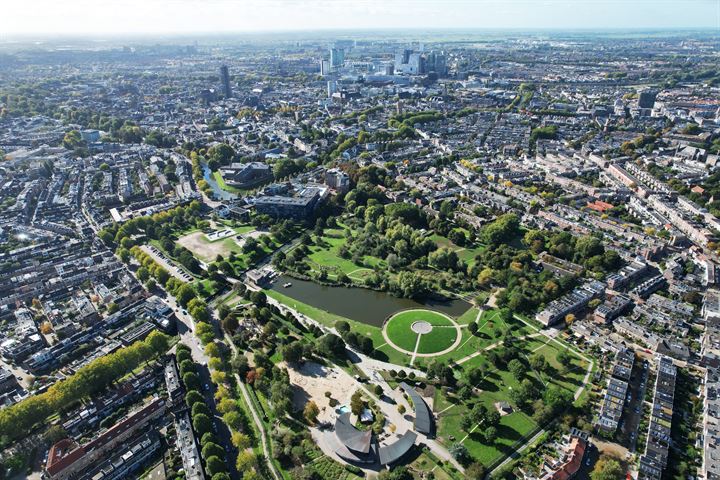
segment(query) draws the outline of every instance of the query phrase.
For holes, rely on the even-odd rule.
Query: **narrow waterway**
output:
[[[221,188],[213,177],[212,172],[206,164],[202,163],[201,165],[203,169],[203,177],[204,179],[212,189],[214,197],[220,200],[233,200],[239,197],[235,194],[226,191]]]
[[[274,282],[271,289],[307,304],[334,314],[342,316],[374,326],[381,326],[386,318],[398,311],[413,308],[425,308],[441,312],[453,317],[458,317],[468,310],[472,305],[462,300],[428,301],[424,303],[409,299],[396,297],[384,292],[379,292],[363,288],[355,287],[324,286],[311,281],[300,280],[285,276],[280,276]],[[283,287],[287,283],[292,283],[290,287]]]

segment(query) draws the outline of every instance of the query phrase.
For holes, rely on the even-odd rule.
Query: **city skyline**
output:
[[[202,3],[192,0],[127,0],[121,9],[105,1],[74,0],[60,3],[47,0],[36,0],[31,10],[25,3],[13,2],[5,6],[6,16],[14,20],[4,26],[5,37],[24,35],[82,35],[226,33],[404,28],[461,29],[666,29],[678,28],[720,29],[720,2],[713,0],[660,1],[640,0],[625,1],[613,0],[545,0],[536,2],[527,0],[452,0],[445,2],[433,0],[382,2],[378,0],[349,1],[345,0],[279,0],[249,1],[211,0]]]

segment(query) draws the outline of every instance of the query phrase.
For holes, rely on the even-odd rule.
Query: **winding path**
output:
[[[266,431],[263,423],[258,414],[254,404],[251,398],[246,385],[237,373],[234,373],[235,378],[243,396],[244,401],[250,411],[257,428],[261,436],[261,442],[263,451],[263,455],[267,465],[275,480],[283,480],[282,476],[278,471],[271,459],[272,458],[271,453],[268,447],[268,443]],[[229,335],[225,334],[224,336],[226,342],[230,347],[234,355],[238,354],[237,349]]]

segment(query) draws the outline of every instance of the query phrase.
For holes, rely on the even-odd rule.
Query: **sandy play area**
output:
[[[183,236],[178,239],[178,243],[192,252],[205,262],[214,261],[218,254],[227,257],[232,251],[239,252],[240,248],[232,237],[227,238],[213,242],[208,241],[205,234],[201,231],[197,231]]]
[[[291,383],[294,387],[293,404],[294,408],[301,411],[308,400],[314,400],[320,409],[320,413],[318,417],[318,422],[333,422],[336,416],[335,409],[343,405],[349,405],[350,398],[357,388],[355,381],[345,372],[337,368],[328,368],[313,362],[305,362],[304,364],[295,368],[288,368]],[[331,392],[331,397],[339,402],[334,408],[330,407],[329,400],[325,395],[327,391]]]

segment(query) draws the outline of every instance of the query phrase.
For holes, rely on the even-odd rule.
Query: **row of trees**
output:
[[[78,370],[75,374],[57,382],[44,393],[31,396],[12,406],[0,410],[0,438],[5,442],[26,436],[31,429],[38,424],[44,422],[53,414],[67,409],[79,401],[104,389],[142,364],[166,352],[169,347],[169,337],[155,330],[146,339],[99,358]]]
[[[213,433],[213,414],[205,401],[203,396],[200,392],[201,388],[201,383],[196,364],[192,359],[189,347],[183,344],[178,344],[176,351],[176,359],[181,377],[186,390],[185,400],[191,416],[193,429],[200,440],[201,454],[204,461],[206,474],[213,480],[226,480],[230,478],[227,471],[225,451],[220,445]]]

